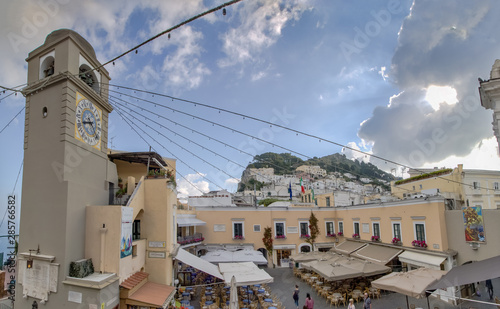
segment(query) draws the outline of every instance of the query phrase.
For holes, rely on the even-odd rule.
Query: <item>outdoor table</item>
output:
[[[333,293],[333,296],[338,297],[342,297],[342,294],[340,293]]]
[[[273,307],[268,307],[268,309],[278,309],[276,307],[272,306]]]
[[[242,288],[247,289],[248,287],[249,286],[246,285],[242,286]]]
[[[258,292],[262,294],[263,293],[265,292],[265,289],[259,289]]]
[[[212,287],[208,286],[210,287],[206,287],[206,290],[210,290],[208,291],[212,290]]]
[[[186,306],[188,307],[184,307],[187,309],[194,309],[194,306]]]
[[[181,304],[185,305],[189,305],[190,303],[190,301],[188,300],[183,300],[182,299]]]
[[[246,299],[243,299],[242,302],[245,303],[250,303],[250,300]]]
[[[207,295],[211,295],[214,293],[210,291],[206,291],[205,294],[205,295],[209,296]]]
[[[250,290],[249,289],[248,294],[253,294],[253,292],[254,291]]]
[[[323,282],[319,281],[318,280],[316,284],[319,285],[325,284]]]
[[[193,287],[186,287],[186,290],[190,291],[193,290]]]
[[[253,286],[258,288],[262,286],[259,284],[256,284]]]
[[[209,305],[213,304],[213,301],[207,301],[206,300],[205,305],[209,306]]]
[[[324,285],[323,290],[331,290],[331,286],[325,286]]]
[[[271,302],[272,304],[273,300],[269,298],[264,299],[265,302]]]
[[[225,292],[227,293],[225,294],[230,294],[230,290],[229,290]]]

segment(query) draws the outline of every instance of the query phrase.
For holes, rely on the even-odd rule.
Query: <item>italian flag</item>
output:
[[[301,176],[300,181],[301,191],[304,195],[305,192],[305,189],[303,185],[303,181]]]

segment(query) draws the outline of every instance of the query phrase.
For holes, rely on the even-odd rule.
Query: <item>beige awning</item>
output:
[[[351,254],[353,256],[376,263],[384,265],[388,263],[397,256],[403,252],[403,250],[396,248],[389,247],[373,244],[369,244],[363,247]]]
[[[205,226],[206,224],[207,223],[199,219],[197,219],[195,215],[185,215],[179,214],[177,218],[177,225],[180,227],[199,226]]]
[[[443,261],[446,260],[446,257],[416,252],[407,250],[399,255],[399,261],[418,266],[423,267],[427,267],[440,269],[440,266]]]
[[[130,295],[126,301],[126,303],[132,305],[136,305],[144,307],[166,308],[176,292],[175,287],[151,282],[146,282],[146,283],[131,295]]]
[[[339,253],[344,254],[350,254],[355,251],[361,248],[367,244],[365,243],[358,242],[346,240],[335,247],[333,250]]]

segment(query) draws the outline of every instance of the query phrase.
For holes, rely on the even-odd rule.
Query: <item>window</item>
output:
[[[299,222],[300,230],[300,234],[301,236],[310,235],[309,228],[309,222]]]
[[[244,231],[243,222],[233,222],[233,238],[244,238]]]
[[[478,182],[473,182],[473,189],[479,189],[480,185],[480,183]]]
[[[284,237],[285,235],[285,223],[283,222],[275,222],[275,236],[278,237]]]
[[[330,207],[331,206],[330,203],[330,197],[326,197],[326,207]]]
[[[499,190],[499,183],[498,182],[494,182],[493,184],[494,188],[494,190]]]
[[[376,236],[380,237],[380,224],[377,222],[372,224],[373,234],[372,236]]]
[[[412,186],[413,191],[415,191],[415,186]]]
[[[398,238],[399,240],[403,239],[401,237],[401,225],[398,221],[398,223],[393,222],[392,224],[393,226],[393,238]]]
[[[255,225],[253,226],[254,228],[254,232],[260,232],[261,230],[261,226],[259,225]]]
[[[415,229],[415,239],[421,241],[425,241],[425,224],[423,223],[414,223]]]
[[[132,238],[133,240],[137,240],[140,239],[140,220],[134,220],[132,228]]]
[[[358,234],[359,236],[360,231],[360,227],[359,222],[354,222],[354,226],[353,224],[354,230],[354,234]]]
[[[423,187],[421,183],[419,186],[420,189],[423,189]]]
[[[338,224],[338,231],[343,234],[344,232],[343,225],[343,221],[339,221]]]
[[[328,237],[329,234],[332,235],[335,233],[334,228],[334,223],[332,222],[326,222],[326,233]]]

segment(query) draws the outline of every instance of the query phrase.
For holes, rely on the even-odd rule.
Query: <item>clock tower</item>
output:
[[[23,91],[26,97],[24,148],[24,165],[18,253],[18,277],[16,289],[16,307],[29,308],[35,301],[50,308],[83,308],[86,300],[105,305],[101,308],[112,308],[118,303],[111,300],[102,303],[101,295],[107,284],[97,284],[98,288],[86,288],[84,282],[79,285],[68,282],[70,263],[85,258],[85,213],[87,205],[109,205],[110,185],[117,182],[116,166],[107,159],[108,115],[113,109],[108,102],[108,83],[110,79],[108,72],[98,61],[93,47],[75,31],[62,29],[53,32],[47,36],[44,44],[31,52],[26,60],[28,64],[28,85]]]

